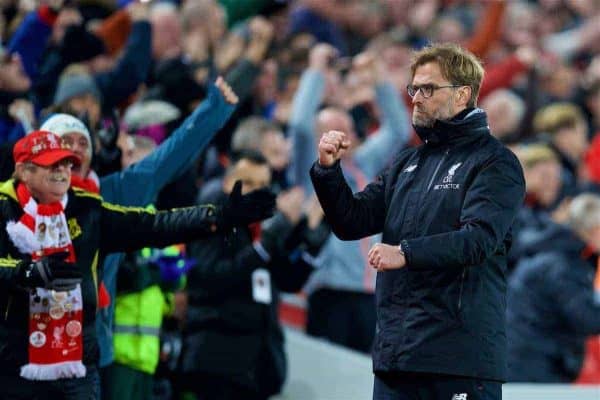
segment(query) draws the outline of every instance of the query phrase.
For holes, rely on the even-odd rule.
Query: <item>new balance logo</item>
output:
[[[458,394],[455,394],[453,395],[451,400],[467,400],[467,393],[462,393]]]

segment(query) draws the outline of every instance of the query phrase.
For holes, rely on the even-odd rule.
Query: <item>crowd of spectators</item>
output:
[[[234,182],[241,179],[245,191],[268,185],[278,193],[278,214],[237,243],[227,242],[227,249],[211,242],[192,243],[174,255],[106,257],[99,272],[99,290],[108,298],[99,311],[100,368],[121,365],[142,373],[140,385],[153,388],[156,398],[172,398],[182,393],[194,393],[199,398],[235,398],[241,392],[213,393],[207,382],[224,382],[223,387],[241,387],[246,398],[266,398],[280,390],[286,376],[283,338],[276,313],[279,291],[300,292],[307,298],[307,333],[367,353],[375,333],[374,285],[376,273],[365,260],[373,238],[344,243],[331,234],[310,185],[309,168],[316,158],[319,133],[335,128],[351,135],[353,144],[343,169],[353,190],[360,190],[380,172],[403,147],[420,145],[410,125],[411,100],[406,91],[411,51],[433,42],[457,42],[484,61],[485,73],[478,106],[486,111],[491,133],[517,154],[525,173],[527,196],[514,226],[508,277],[508,322],[511,381],[600,382],[600,335],[600,297],[598,252],[586,245],[599,240],[600,132],[600,2],[571,0],[155,0],[148,2],[121,0],[4,0],[0,17],[0,182],[13,174],[12,147],[15,141],[44,124],[53,114],[70,114],[86,124],[80,129],[64,118],[54,133],[81,132],[93,158],[82,179],[94,191],[121,193],[113,202],[166,209],[217,201],[235,190]],[[162,324],[161,339],[149,347],[156,355],[149,370],[137,355],[119,352],[114,310],[123,322],[123,297],[158,285],[166,303],[143,305],[169,311]],[[132,398],[108,372],[102,382],[103,392]],[[151,278],[141,276],[134,263],[158,268]],[[576,204],[570,200],[583,193],[592,193]],[[275,239],[285,237],[283,246]]]

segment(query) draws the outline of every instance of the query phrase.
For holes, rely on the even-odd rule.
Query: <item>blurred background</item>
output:
[[[189,382],[202,376],[224,378],[254,370],[249,380],[286,399],[369,399],[372,382],[369,353],[375,330],[374,273],[364,261],[364,250],[374,238],[343,245],[329,231],[309,181],[308,169],[315,159],[319,133],[336,128],[353,134],[355,145],[353,183],[359,189],[376,176],[402,148],[421,144],[410,126],[411,100],[406,91],[410,76],[411,52],[433,42],[457,42],[482,59],[486,70],[478,105],[487,112],[491,133],[517,154],[525,173],[528,194],[515,223],[508,271],[508,325],[510,381],[566,384],[568,389],[539,387],[542,398],[600,399],[600,345],[600,275],[596,248],[573,252],[564,238],[577,229],[570,207],[571,198],[585,192],[600,196],[600,35],[600,0],[147,0],[0,0],[0,178],[12,176],[12,144],[56,113],[69,113],[85,123],[91,135],[91,169],[98,178],[120,173],[154,152],[180,128],[207,137],[198,152],[152,202],[158,210],[193,205],[226,188],[228,177],[255,173],[239,166],[247,151],[261,154],[270,170],[270,186],[279,193],[278,210],[289,220],[306,224],[304,245],[311,257],[308,269],[290,286],[276,280],[277,271],[270,270],[272,296],[256,316],[248,320],[243,295],[250,299],[251,270],[242,283],[231,275],[210,283],[224,288],[213,293],[202,287],[202,270],[211,266],[194,244],[183,244],[175,251],[131,255],[117,277],[116,289],[109,290],[117,316],[129,313],[118,301],[158,286],[170,308],[158,324],[157,347],[136,344],[137,354],[121,354],[112,313],[107,314],[109,332],[102,337],[114,342],[115,352],[101,368],[115,365],[143,374],[156,399],[193,399],[200,389]],[[231,116],[220,112],[213,81],[221,75],[240,99]],[[214,314],[223,315],[225,305],[237,327],[225,335],[218,324],[206,323]],[[197,343],[219,343],[227,349],[229,336],[253,338],[226,351],[211,351]],[[326,365],[325,372],[338,372],[329,379],[317,379],[314,367]],[[507,385],[506,398],[535,398],[532,391],[511,397],[515,386]],[[140,278],[141,270],[161,270],[150,280]],[[141,355],[153,352],[149,369]],[[530,361],[538,356],[547,371]],[[215,130],[210,118],[224,119]],[[156,309],[139,303],[136,310]],[[539,262],[544,255],[555,261]],[[589,229],[600,229],[600,221]]]

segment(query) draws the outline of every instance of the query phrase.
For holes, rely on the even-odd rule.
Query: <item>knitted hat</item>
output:
[[[63,104],[72,98],[75,97],[87,94],[92,94],[100,103],[101,99],[101,94],[92,76],[88,74],[79,73],[81,74],[64,75],[60,78],[54,99],[54,104],[59,105]]]
[[[78,133],[84,136],[88,142],[88,154],[91,158],[92,146],[91,135],[84,123],[71,115],[59,113],[60,114],[54,114],[43,123],[40,129],[42,130],[51,132],[61,137],[65,134],[70,133]]]

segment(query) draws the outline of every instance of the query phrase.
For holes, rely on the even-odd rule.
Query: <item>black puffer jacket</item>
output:
[[[477,109],[464,112],[451,121],[438,121],[433,128],[418,130],[426,145],[403,151],[386,171],[363,191],[354,195],[344,181],[339,165],[324,169],[315,163],[311,173],[316,192],[334,232],[343,240],[353,240],[383,231],[383,243],[395,245],[401,244],[407,260],[407,267],[378,274],[376,292],[377,314],[377,330],[373,353],[375,371],[408,371],[449,374],[503,381],[506,376],[505,302],[507,252],[511,242],[510,226],[524,198],[525,186],[521,168],[515,156],[489,133],[484,111]]]
[[[95,319],[97,304],[97,270],[99,257],[106,253],[132,251],[146,246],[161,247],[211,235],[215,219],[212,206],[189,208],[177,211],[152,213],[140,208],[130,208],[105,203],[95,194],[76,189],[70,190],[65,212],[76,256],[76,267],[81,269],[83,276],[81,286],[83,301],[83,331],[84,347],[83,362],[87,365],[97,364],[97,344],[95,329]],[[18,264],[25,256],[18,251],[7,234],[6,222],[19,220],[23,212],[15,193],[15,184],[12,180],[0,184],[0,313],[0,376],[18,375],[19,367],[27,363],[28,357],[29,292],[18,284]]]

